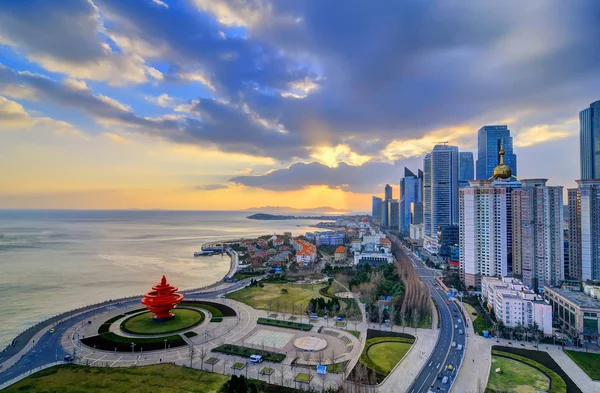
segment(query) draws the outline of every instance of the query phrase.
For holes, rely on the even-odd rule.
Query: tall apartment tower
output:
[[[400,181],[400,202],[399,231],[406,235],[408,234],[411,222],[411,204],[416,203],[422,203],[423,172],[418,169],[418,175],[416,175],[405,166],[404,176]]]
[[[433,150],[425,156],[424,161],[423,189],[424,227],[425,243],[438,246],[437,235],[438,228],[458,223],[458,170],[459,154],[457,146],[449,146],[444,144],[440,144],[435,146]]]
[[[477,180],[471,181],[469,187],[459,189],[459,246],[460,250],[459,267],[459,276],[466,286],[480,286],[482,276],[507,276],[510,270],[512,240],[509,235],[511,231],[511,192],[520,187],[521,183],[513,177],[511,168],[504,163],[504,151],[501,146],[499,153],[499,164],[492,172],[492,180]]]
[[[390,185],[388,184],[386,184],[385,189],[385,196],[384,200],[391,200],[393,196],[392,193],[392,189]]]
[[[531,287],[538,293],[545,285],[559,286],[564,277],[564,241],[563,218],[563,186],[546,186],[547,179],[529,179],[521,180],[522,188],[513,190],[511,194],[512,204],[512,227],[513,273],[522,277],[524,284]]]
[[[381,221],[381,215],[382,199],[378,197],[374,196],[372,198],[372,217],[373,221]]]
[[[569,223],[569,278],[583,281],[600,279],[600,179],[577,180],[578,188],[568,189]]]
[[[499,165],[499,154],[501,141],[503,141],[503,145],[505,153],[505,164],[509,166],[512,171],[512,175],[517,176],[517,158],[513,151],[513,141],[510,135],[510,131],[506,125],[493,125],[489,126],[484,126],[478,130],[478,158],[476,162],[476,180],[486,180],[492,178],[494,169]]]
[[[472,152],[459,152],[459,188],[469,187],[469,181],[475,179],[474,168],[474,160]]]
[[[580,129],[580,166],[582,179],[596,179],[600,178],[600,101],[596,101],[590,105],[590,107],[583,110],[579,113]]]

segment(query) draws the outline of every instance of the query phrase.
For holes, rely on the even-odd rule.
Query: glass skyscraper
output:
[[[513,141],[509,130],[506,125],[494,125],[481,127],[478,131],[478,158],[476,164],[476,180],[486,180],[492,178],[494,169],[499,163],[499,154],[501,140],[503,140],[505,155],[505,164],[510,167],[514,176],[517,176],[517,161],[516,154],[513,153]]]
[[[475,179],[474,168],[474,160],[472,152],[459,152],[459,188],[470,186],[469,185],[468,181]]]
[[[422,199],[423,172],[418,169],[418,175],[416,175],[406,167],[404,169],[404,176],[400,181],[400,202],[399,232],[407,234],[409,230],[411,222],[411,203],[420,203]]]
[[[381,198],[374,196],[372,198],[372,220],[374,221],[378,221],[378,223],[381,219],[381,217],[382,199]]]
[[[580,159],[581,179],[596,179],[600,178],[600,101],[596,101],[590,105],[590,107],[585,109],[579,113],[580,127]]]

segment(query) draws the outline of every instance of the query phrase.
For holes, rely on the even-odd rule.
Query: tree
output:
[[[223,384],[219,390],[219,393],[256,393],[257,391],[255,384],[249,383],[247,378],[243,376],[232,375],[231,379]]]
[[[207,356],[208,355],[205,347],[203,345],[200,350],[201,368],[202,371],[203,369],[203,367],[204,361]]]

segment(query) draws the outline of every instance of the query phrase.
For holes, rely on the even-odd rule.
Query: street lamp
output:
[[[133,342],[131,344],[132,351],[132,355],[134,355],[134,348],[136,344]]]
[[[165,363],[167,360],[167,351],[166,353],[167,345],[167,339],[164,340],[165,347],[164,345],[165,357],[164,355],[165,359]]]

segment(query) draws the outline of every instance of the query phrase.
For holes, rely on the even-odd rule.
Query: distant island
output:
[[[290,215],[279,215],[263,213],[258,213],[246,217],[247,219],[260,220],[287,220],[296,219],[317,220],[334,221],[341,218],[357,218],[359,219],[364,216],[332,215],[318,215],[300,216]]]
[[[305,215],[320,215],[324,214],[327,215],[339,213],[349,213],[350,211],[346,209],[339,209],[328,206],[319,207],[313,208],[294,208],[286,206],[266,206],[262,207],[254,207],[246,209],[246,211],[256,212],[262,214],[283,215],[281,216],[298,214]]]

